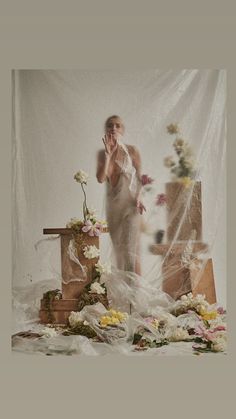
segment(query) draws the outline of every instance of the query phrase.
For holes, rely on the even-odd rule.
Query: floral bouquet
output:
[[[96,334],[97,338],[101,341],[108,343],[113,343],[119,340],[127,340],[129,335],[128,320],[128,314],[114,309],[113,308],[107,309],[100,303],[90,306],[84,307],[82,311],[78,313],[73,311],[69,317],[70,327],[77,327],[79,322],[79,327],[83,326],[90,327]]]
[[[192,150],[188,143],[180,136],[180,130],[177,124],[171,124],[167,126],[167,130],[170,135],[176,135],[173,145],[175,151],[177,155],[177,161],[171,156],[167,156],[164,160],[165,167],[169,168],[171,172],[174,176],[174,180],[176,180],[182,183],[187,187],[191,185],[192,181],[196,176],[195,164]]]
[[[190,321],[191,315],[196,315],[192,326],[186,326],[187,331],[198,345],[194,345],[193,348],[195,352],[224,352],[226,349],[226,342],[227,338],[226,331],[226,311],[221,307],[211,306],[205,299],[204,295],[199,294],[193,297],[192,293],[182,296],[180,300],[175,303],[171,311],[172,314],[185,321],[187,316]]]
[[[83,209],[83,221],[77,218],[73,218],[67,223],[66,227],[71,228],[77,232],[81,232],[86,233],[91,237],[100,235],[103,229],[107,227],[106,221],[102,221],[97,219],[96,211],[93,209],[89,209],[87,205],[87,198],[85,189],[85,185],[87,185],[88,178],[88,174],[82,170],[79,170],[74,176],[75,181],[80,184],[83,192],[84,197],[82,209]]]
[[[93,273],[93,277],[91,282],[87,285],[85,287],[79,299],[78,306],[78,310],[82,310],[86,305],[93,305],[99,302],[107,309],[109,308],[109,304],[107,296],[107,289],[104,282],[102,282],[102,275],[111,273],[111,268],[109,263],[102,264],[99,260],[94,266]],[[87,246],[85,250],[86,254],[90,253],[90,248],[96,246]],[[93,250],[90,255],[93,256],[95,251]]]

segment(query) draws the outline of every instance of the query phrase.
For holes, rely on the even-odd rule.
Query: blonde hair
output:
[[[108,117],[106,121],[105,122],[105,126],[104,124],[105,131],[107,130],[109,123],[112,119],[115,119],[120,121],[122,126],[123,132],[124,134],[125,128],[125,127],[123,122],[120,116],[116,115],[111,115],[113,116]]]

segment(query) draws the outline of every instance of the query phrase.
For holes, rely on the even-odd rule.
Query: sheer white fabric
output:
[[[63,70],[15,70],[13,75],[13,269],[14,331],[25,329],[29,321],[36,321],[40,299],[37,290],[43,291],[53,289],[53,285],[61,283],[60,241],[57,237],[48,239],[42,234],[43,228],[64,227],[71,217],[82,218],[82,194],[73,178],[75,172],[82,168],[90,175],[86,189],[88,205],[95,208],[100,219],[107,219],[110,233],[100,236],[101,261],[112,261],[112,273],[105,278],[109,294],[114,306],[120,309],[131,306],[140,315],[150,315],[158,308],[167,309],[174,300],[162,291],[163,266],[177,244],[182,243],[182,264],[188,266],[190,254],[197,243],[202,242],[208,244],[208,251],[196,255],[192,262],[198,263],[199,257],[203,268],[209,256],[213,258],[217,300],[226,305],[226,279],[225,228],[226,220],[225,193],[225,132],[226,70],[191,70],[101,71]],[[186,190],[185,204],[180,216],[178,206],[171,213],[171,218],[167,219],[167,207],[155,204],[157,195],[165,192],[166,184],[173,180],[170,170],[163,166],[164,158],[174,153],[172,146],[174,137],[168,134],[166,127],[177,122],[181,130],[178,136],[188,142],[194,152],[196,172],[194,182],[201,182],[202,227],[202,239],[197,238],[197,233],[193,228],[185,241],[178,238],[188,210],[196,191],[193,183]],[[96,175],[96,152],[102,146],[103,124],[107,117],[118,112],[125,124],[125,134],[118,143],[123,152],[123,159],[116,162],[120,170],[119,180],[115,187],[108,182],[104,185],[97,184]],[[150,186],[141,186],[127,145],[135,146],[141,157],[141,174],[146,174],[154,180]],[[164,230],[164,243],[168,242],[169,248],[164,257],[152,254],[149,247],[155,243],[157,230]],[[141,215],[135,206],[138,194],[147,211]],[[176,218],[177,222],[172,239],[167,241],[167,230]],[[135,262],[140,255],[141,267],[141,277],[135,274]],[[69,251],[76,264],[81,264],[71,247]],[[171,262],[165,276],[174,274]]]

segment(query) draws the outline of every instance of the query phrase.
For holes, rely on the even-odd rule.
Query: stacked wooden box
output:
[[[92,281],[92,273],[94,266],[98,261],[98,258],[88,259],[84,257],[83,250],[86,245],[94,245],[99,248],[99,237],[91,237],[85,232],[75,233],[72,229],[66,228],[59,228],[57,229],[44,229],[44,234],[60,234],[61,246],[61,263],[62,285],[62,299],[53,299],[50,301],[44,297],[41,301],[41,308],[39,314],[41,323],[66,324],[71,311],[77,311],[79,298],[85,286]],[[81,267],[71,259],[68,252],[70,240],[74,240],[74,243],[81,265],[86,267],[87,274],[85,279]]]
[[[182,295],[191,292],[195,295],[198,294],[205,294],[207,301],[211,304],[216,303],[216,294],[215,290],[212,259],[211,259],[202,256],[208,252],[208,245],[202,241],[202,210],[201,187],[201,182],[196,182],[188,188],[179,182],[168,182],[166,186],[167,212],[167,244],[161,244],[151,245],[150,249],[153,254],[163,256],[162,273],[163,276],[162,289],[176,300]]]

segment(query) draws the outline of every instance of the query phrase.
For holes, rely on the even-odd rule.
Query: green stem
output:
[[[83,183],[81,183],[81,187],[84,195],[83,210],[84,222],[86,221],[86,216],[87,216],[89,212],[87,206],[86,199],[86,195],[83,185]]]

